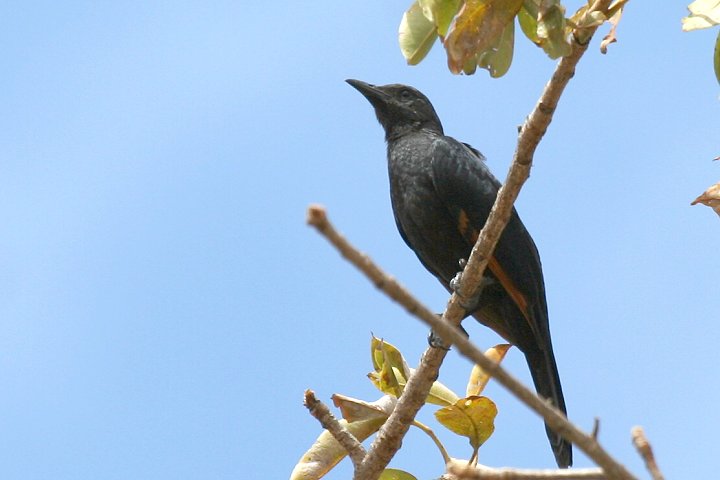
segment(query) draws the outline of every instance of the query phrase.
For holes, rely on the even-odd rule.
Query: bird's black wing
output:
[[[525,320],[524,324],[498,325],[501,334],[524,350],[524,343],[533,338],[542,345],[549,336],[547,324],[547,315],[541,266],[537,249],[514,209],[511,218],[488,264],[488,268],[507,293]],[[433,180],[436,191],[454,220],[459,232],[471,248],[474,244],[480,231],[485,223],[501,184],[491,173],[480,156],[466,146],[449,137],[439,137],[432,145]],[[502,323],[507,324],[508,320],[504,319]]]
[[[536,246],[514,209],[492,256],[488,260],[488,269],[496,283],[487,285],[481,294],[479,307],[474,316],[519,348],[525,354],[537,390],[540,395],[551,400],[561,411],[566,412],[565,404],[551,342],[542,270]],[[471,249],[487,219],[501,185],[475,151],[449,137],[439,137],[432,144],[432,162],[433,182],[438,195],[444,203],[460,234]],[[546,426],[547,433],[559,466],[566,467],[572,464],[572,453],[570,444]]]

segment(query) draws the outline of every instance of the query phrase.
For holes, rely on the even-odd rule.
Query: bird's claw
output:
[[[430,347],[442,349],[448,351],[450,350],[450,346],[443,341],[442,337],[433,330],[431,330],[428,335],[428,343]],[[469,337],[469,335],[462,325],[458,325],[457,327],[461,332],[464,336]],[[438,316],[442,316],[439,313]]]
[[[428,335],[427,339],[429,347],[441,349],[446,351],[450,351],[450,346],[446,344],[440,336],[433,330],[431,330]]]
[[[460,300],[459,304],[466,312],[470,312],[474,311],[477,307],[479,303],[479,295],[474,296],[469,298],[463,296],[459,291],[462,281],[462,275],[463,271],[461,270],[450,280],[449,284],[452,291],[457,294]],[[462,258],[459,263],[463,268],[466,263]]]
[[[454,293],[457,293],[461,283],[462,279],[462,271],[460,271],[450,280],[449,285],[451,289]]]

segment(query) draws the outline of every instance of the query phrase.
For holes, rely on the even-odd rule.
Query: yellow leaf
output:
[[[396,397],[400,397],[409,377],[413,374],[413,369],[409,368],[400,351],[392,344],[373,336],[371,340],[371,353],[373,365],[375,371],[368,374],[369,380],[382,392]],[[447,387],[436,381],[433,385],[426,401],[430,403],[443,406],[453,404],[459,397]]]
[[[390,343],[376,337],[372,335],[371,342],[371,352],[374,371],[378,371],[388,367],[394,367],[400,370],[406,378],[409,377],[410,370],[399,349]]]
[[[427,398],[425,402],[436,405],[445,406],[454,404],[459,398],[453,391],[439,381],[434,381]]]
[[[401,470],[395,469],[386,469],[380,474],[379,480],[417,480],[417,478],[409,473]]]
[[[411,373],[410,369],[399,350],[391,344],[372,336],[371,341],[371,356],[375,372],[368,375],[375,386],[384,393],[390,394],[399,397]]]
[[[468,437],[471,445],[475,449],[479,448],[494,432],[494,420],[497,414],[497,407],[489,398],[482,396],[471,396],[466,398],[458,400],[454,405],[442,408],[435,413],[436,419],[443,425],[455,433],[462,436]]]
[[[482,369],[479,365],[475,365],[471,373],[466,390],[466,396],[473,396],[480,395],[491,378],[489,374]],[[494,362],[499,364],[504,358],[511,346],[510,344],[499,344],[489,349],[484,353],[486,357]]]
[[[453,73],[460,73],[467,64],[468,60],[475,58],[498,42],[506,27],[514,18],[523,4],[523,0],[466,0],[452,24],[444,42],[448,57],[448,66]]]

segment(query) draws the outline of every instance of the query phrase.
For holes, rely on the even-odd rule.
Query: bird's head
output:
[[[412,132],[424,130],[443,134],[442,125],[432,105],[426,96],[412,87],[400,84],[392,84],[381,86],[372,85],[358,80],[348,79],[347,82],[365,96],[374,108],[378,119],[385,131],[387,140],[395,139]]]

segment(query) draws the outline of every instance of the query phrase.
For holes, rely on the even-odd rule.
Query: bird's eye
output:
[[[412,96],[409,90],[405,89],[403,89],[400,93],[400,97],[401,99],[406,101],[411,99],[412,97]]]

